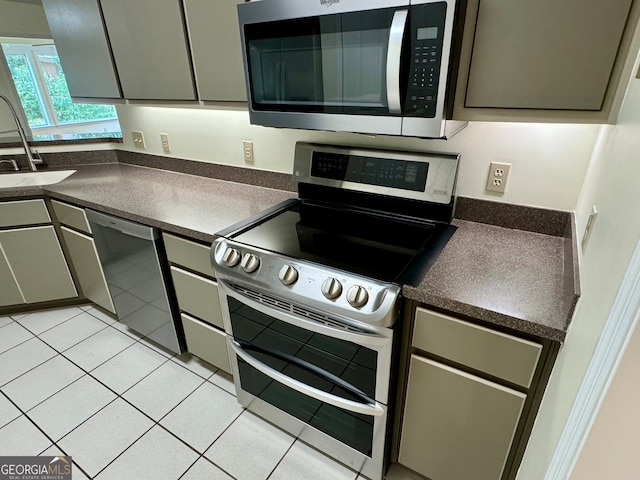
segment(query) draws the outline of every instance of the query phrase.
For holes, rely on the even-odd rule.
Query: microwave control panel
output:
[[[411,40],[408,45],[409,55],[408,87],[406,91],[404,114],[408,116],[435,118],[443,50],[443,38],[447,5],[443,2],[427,4],[412,6],[410,10],[410,30]]]

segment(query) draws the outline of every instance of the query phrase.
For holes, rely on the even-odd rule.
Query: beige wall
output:
[[[594,350],[608,316],[640,235],[638,182],[640,178],[640,79],[633,78],[630,83],[617,126],[603,128],[588,170],[576,210],[580,225],[584,225],[592,205],[596,205],[599,212],[588,247],[581,260],[582,295],[566,340],[553,371],[518,478],[520,480],[541,480],[552,457]],[[637,477],[608,475],[580,477],[576,472],[575,480],[603,478],[624,479]],[[617,412],[618,416],[628,418],[637,417],[637,405],[632,409]],[[626,448],[625,441],[621,437],[609,445],[610,450]],[[594,462],[605,461],[606,453],[599,452]],[[589,445],[606,440],[599,434],[600,438],[589,441]],[[640,352],[632,350],[627,355],[640,356]],[[586,468],[582,466],[580,472],[585,472]]]
[[[638,410],[640,403],[640,382],[638,378],[638,365],[640,365],[640,329],[636,328],[615,375],[593,426],[570,478],[572,480],[598,480],[607,479],[628,480],[640,478],[640,456],[637,449],[640,444],[640,417]]]
[[[574,210],[592,153],[602,127],[594,125],[501,123],[473,122],[450,140],[430,140],[329,132],[269,128],[249,125],[247,107],[231,107],[215,110],[208,109],[117,106],[124,139],[123,149],[143,152],[132,144],[131,130],[141,130],[144,134],[148,153],[163,155],[159,133],[168,133],[172,150],[171,156],[206,162],[245,166],[242,151],[242,139],[254,141],[255,168],[292,174],[293,151],[296,140],[413,150],[458,152],[462,154],[457,191],[458,195],[563,210]],[[491,161],[513,163],[505,195],[492,194],[484,190]]]

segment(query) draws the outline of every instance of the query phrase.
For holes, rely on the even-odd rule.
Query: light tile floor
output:
[[[112,318],[89,306],[42,311],[0,318],[0,456],[71,455],[74,463],[73,479],[126,480],[363,480],[357,474],[245,410],[236,402],[232,380],[227,374],[187,354],[177,356],[144,340]]]

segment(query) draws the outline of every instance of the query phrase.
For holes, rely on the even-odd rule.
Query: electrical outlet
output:
[[[245,162],[249,163],[253,163],[254,161],[253,143],[252,141],[244,140],[243,143],[243,148],[244,158]]]
[[[490,167],[489,174],[487,179],[486,190],[494,192],[503,193],[505,192],[506,185],[511,165],[507,163],[491,162]]]
[[[142,131],[132,131],[132,134],[134,145],[139,148],[146,149],[146,145],[144,140],[144,136]]]
[[[160,133],[160,137],[163,150],[166,153],[171,153],[171,150],[169,142],[169,137],[167,133]]]

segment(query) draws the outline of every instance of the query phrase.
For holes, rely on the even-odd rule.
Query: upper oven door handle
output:
[[[294,315],[283,310],[279,310],[255,300],[237,291],[223,279],[218,276],[218,288],[222,298],[223,295],[230,296],[250,307],[264,314],[284,321],[295,326],[334,338],[352,342],[379,351],[390,346],[391,339],[377,333],[361,332],[337,328]],[[226,321],[228,315],[228,311],[222,311]],[[226,332],[233,334],[230,324]]]
[[[237,342],[230,339],[228,343],[231,347],[235,354],[251,366],[265,375],[290,388],[303,394],[323,402],[351,412],[374,416],[382,416],[385,410],[376,402],[372,404],[365,404],[349,400],[330,394],[285,375],[259,361],[246,352]]]

